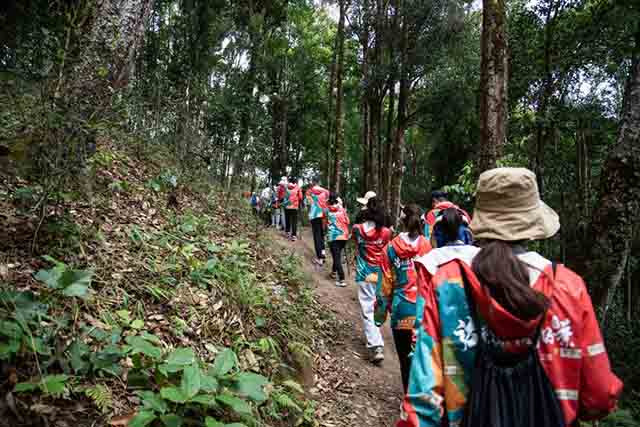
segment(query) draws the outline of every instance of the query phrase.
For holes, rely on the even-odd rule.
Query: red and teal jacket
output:
[[[327,200],[329,196],[329,191],[323,187],[317,186],[313,186],[307,190],[306,195],[307,204],[309,207],[309,219],[311,220],[324,217],[324,211],[327,207]]]
[[[288,183],[283,204],[286,209],[293,209],[298,210],[300,203],[303,199],[302,192],[296,183]]]
[[[274,206],[276,209],[281,207],[281,204],[283,204],[285,200],[287,191],[286,188],[286,184],[282,183],[281,182],[278,186],[277,191],[277,201]]]
[[[502,307],[479,282],[470,267],[473,256],[479,250],[467,251],[463,256],[447,260],[435,249],[416,262],[418,277],[418,291],[425,301],[417,336],[416,348],[412,361],[408,391],[403,401],[401,417],[396,427],[441,427],[446,416],[449,426],[459,426],[465,410],[474,363],[478,334],[498,340],[507,351],[522,351],[524,344],[529,345],[539,321],[543,320],[538,350],[539,358],[555,390],[568,425],[572,425],[577,419],[589,420],[603,416],[615,409],[623,384],[612,372],[601,334],[590,298],[583,280],[576,274],[564,266],[557,266],[555,277],[550,262],[534,252],[519,255],[520,260],[530,266],[530,280],[533,287],[550,298],[551,305],[544,317],[527,321],[519,318]],[[469,290],[474,299],[483,328],[477,328],[472,319],[462,278],[463,268],[468,281]],[[432,260],[434,254],[441,257],[438,264]]]
[[[384,249],[381,256],[381,275],[379,273],[376,294],[376,302],[374,314],[374,320],[377,326],[382,326],[386,320],[387,313],[391,313],[391,328],[396,329],[404,329],[413,330],[415,325],[416,313],[417,279],[414,263],[415,258],[427,254],[431,249],[431,243],[421,235],[411,243],[407,233],[401,233],[390,242]]]
[[[356,282],[360,282],[369,281],[373,283],[377,283],[377,278],[371,277],[367,280],[368,277],[374,274],[377,276],[380,270],[380,258],[385,245],[391,240],[392,234],[391,230],[387,227],[383,227],[378,230],[373,222],[368,221],[364,223],[354,225],[352,231],[352,236],[356,244]]]
[[[467,219],[469,224],[471,222],[471,218],[467,212],[460,208],[455,204],[448,201],[438,203],[432,210],[431,209],[428,213],[424,214],[422,218],[424,222],[424,234],[427,239],[430,240],[437,217],[439,213],[444,210],[451,208],[455,208],[459,210]]]
[[[327,231],[328,241],[345,240],[349,240],[350,236],[350,232],[349,228],[350,222],[346,210],[342,207],[336,205],[327,207],[325,211],[325,220],[327,224]]]

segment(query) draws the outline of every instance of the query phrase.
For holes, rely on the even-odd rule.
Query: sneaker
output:
[[[297,237],[295,236],[293,236],[289,239],[293,242],[297,241]]]
[[[313,263],[319,266],[323,266],[324,262],[324,260],[320,258],[314,258],[313,261]]]
[[[336,287],[338,287],[343,288],[347,286],[346,282],[343,280],[341,281],[339,280],[335,282]]]
[[[337,278],[337,273],[335,272],[331,272],[330,275],[330,279],[332,280],[336,280]]]
[[[373,347],[369,349],[369,358],[372,363],[377,364],[381,363],[384,359],[384,347],[380,346],[376,346],[378,347]]]

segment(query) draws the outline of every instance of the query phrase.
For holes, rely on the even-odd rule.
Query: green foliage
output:
[[[102,384],[96,384],[96,385],[89,387],[84,390],[85,395],[90,398],[99,409],[103,413],[108,413],[112,409],[113,405],[113,396],[111,390],[106,386]]]
[[[71,268],[67,265],[48,256],[44,256],[46,260],[55,264],[54,267],[48,270],[39,270],[34,277],[38,280],[44,283],[50,288],[60,292],[63,296],[86,298],[90,291],[91,281],[93,275],[93,271],[77,270]]]
[[[48,375],[30,382],[24,382],[16,384],[14,391],[18,393],[31,392],[37,390],[39,390],[46,395],[51,395],[55,397],[58,397],[64,394],[67,390],[67,380],[70,378],[66,375]]]

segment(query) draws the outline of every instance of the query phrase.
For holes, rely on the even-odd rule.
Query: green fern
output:
[[[302,408],[297,404],[295,400],[285,393],[274,393],[273,397],[273,401],[277,404],[280,409],[292,409],[298,412],[303,412]]]
[[[97,384],[96,386],[90,387],[85,390],[85,395],[92,399],[95,405],[105,414],[109,412],[113,406],[113,398],[111,390],[103,384]]]
[[[626,410],[618,410],[610,415],[599,423],[601,427],[634,427],[638,426],[637,421],[630,411]]]

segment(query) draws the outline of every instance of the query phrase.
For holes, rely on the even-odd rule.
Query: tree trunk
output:
[[[402,29],[400,47],[401,58],[400,71],[400,88],[398,102],[398,110],[396,131],[392,153],[391,182],[390,189],[391,197],[390,211],[392,218],[399,218],[401,198],[402,179],[404,172],[405,144],[405,134],[407,127],[408,116],[407,112],[408,106],[410,86],[409,75],[409,44],[408,40],[409,24],[406,16],[407,12],[403,6]]]
[[[335,130],[333,120],[334,117],[333,112],[334,88],[335,89],[338,46],[339,38],[336,36],[330,72],[330,76],[328,92],[328,102],[326,122],[327,128],[326,144],[325,173],[326,182],[328,186],[331,186],[332,173],[331,161],[334,130]]]
[[[344,121],[343,105],[344,103],[343,96],[344,44],[345,22],[345,0],[339,0],[339,6],[340,12],[338,26],[336,47],[337,51],[336,82],[336,105],[335,128],[335,141],[333,175],[330,184],[330,189],[335,192],[340,192],[341,172],[340,165],[343,153]]]
[[[508,69],[509,57],[507,45],[506,18],[504,0],[483,0],[483,19],[481,43],[481,71],[480,128],[481,138],[475,170],[476,174],[495,167],[498,160],[502,155],[506,139],[508,96]]]
[[[636,50],[632,63],[625,91],[621,121],[616,143],[609,151],[600,180],[599,202],[593,213],[590,235],[593,237],[590,257],[586,263],[583,276],[591,286],[594,304],[606,308],[610,297],[620,282],[633,244],[634,228],[640,219],[640,31],[636,36]]]

